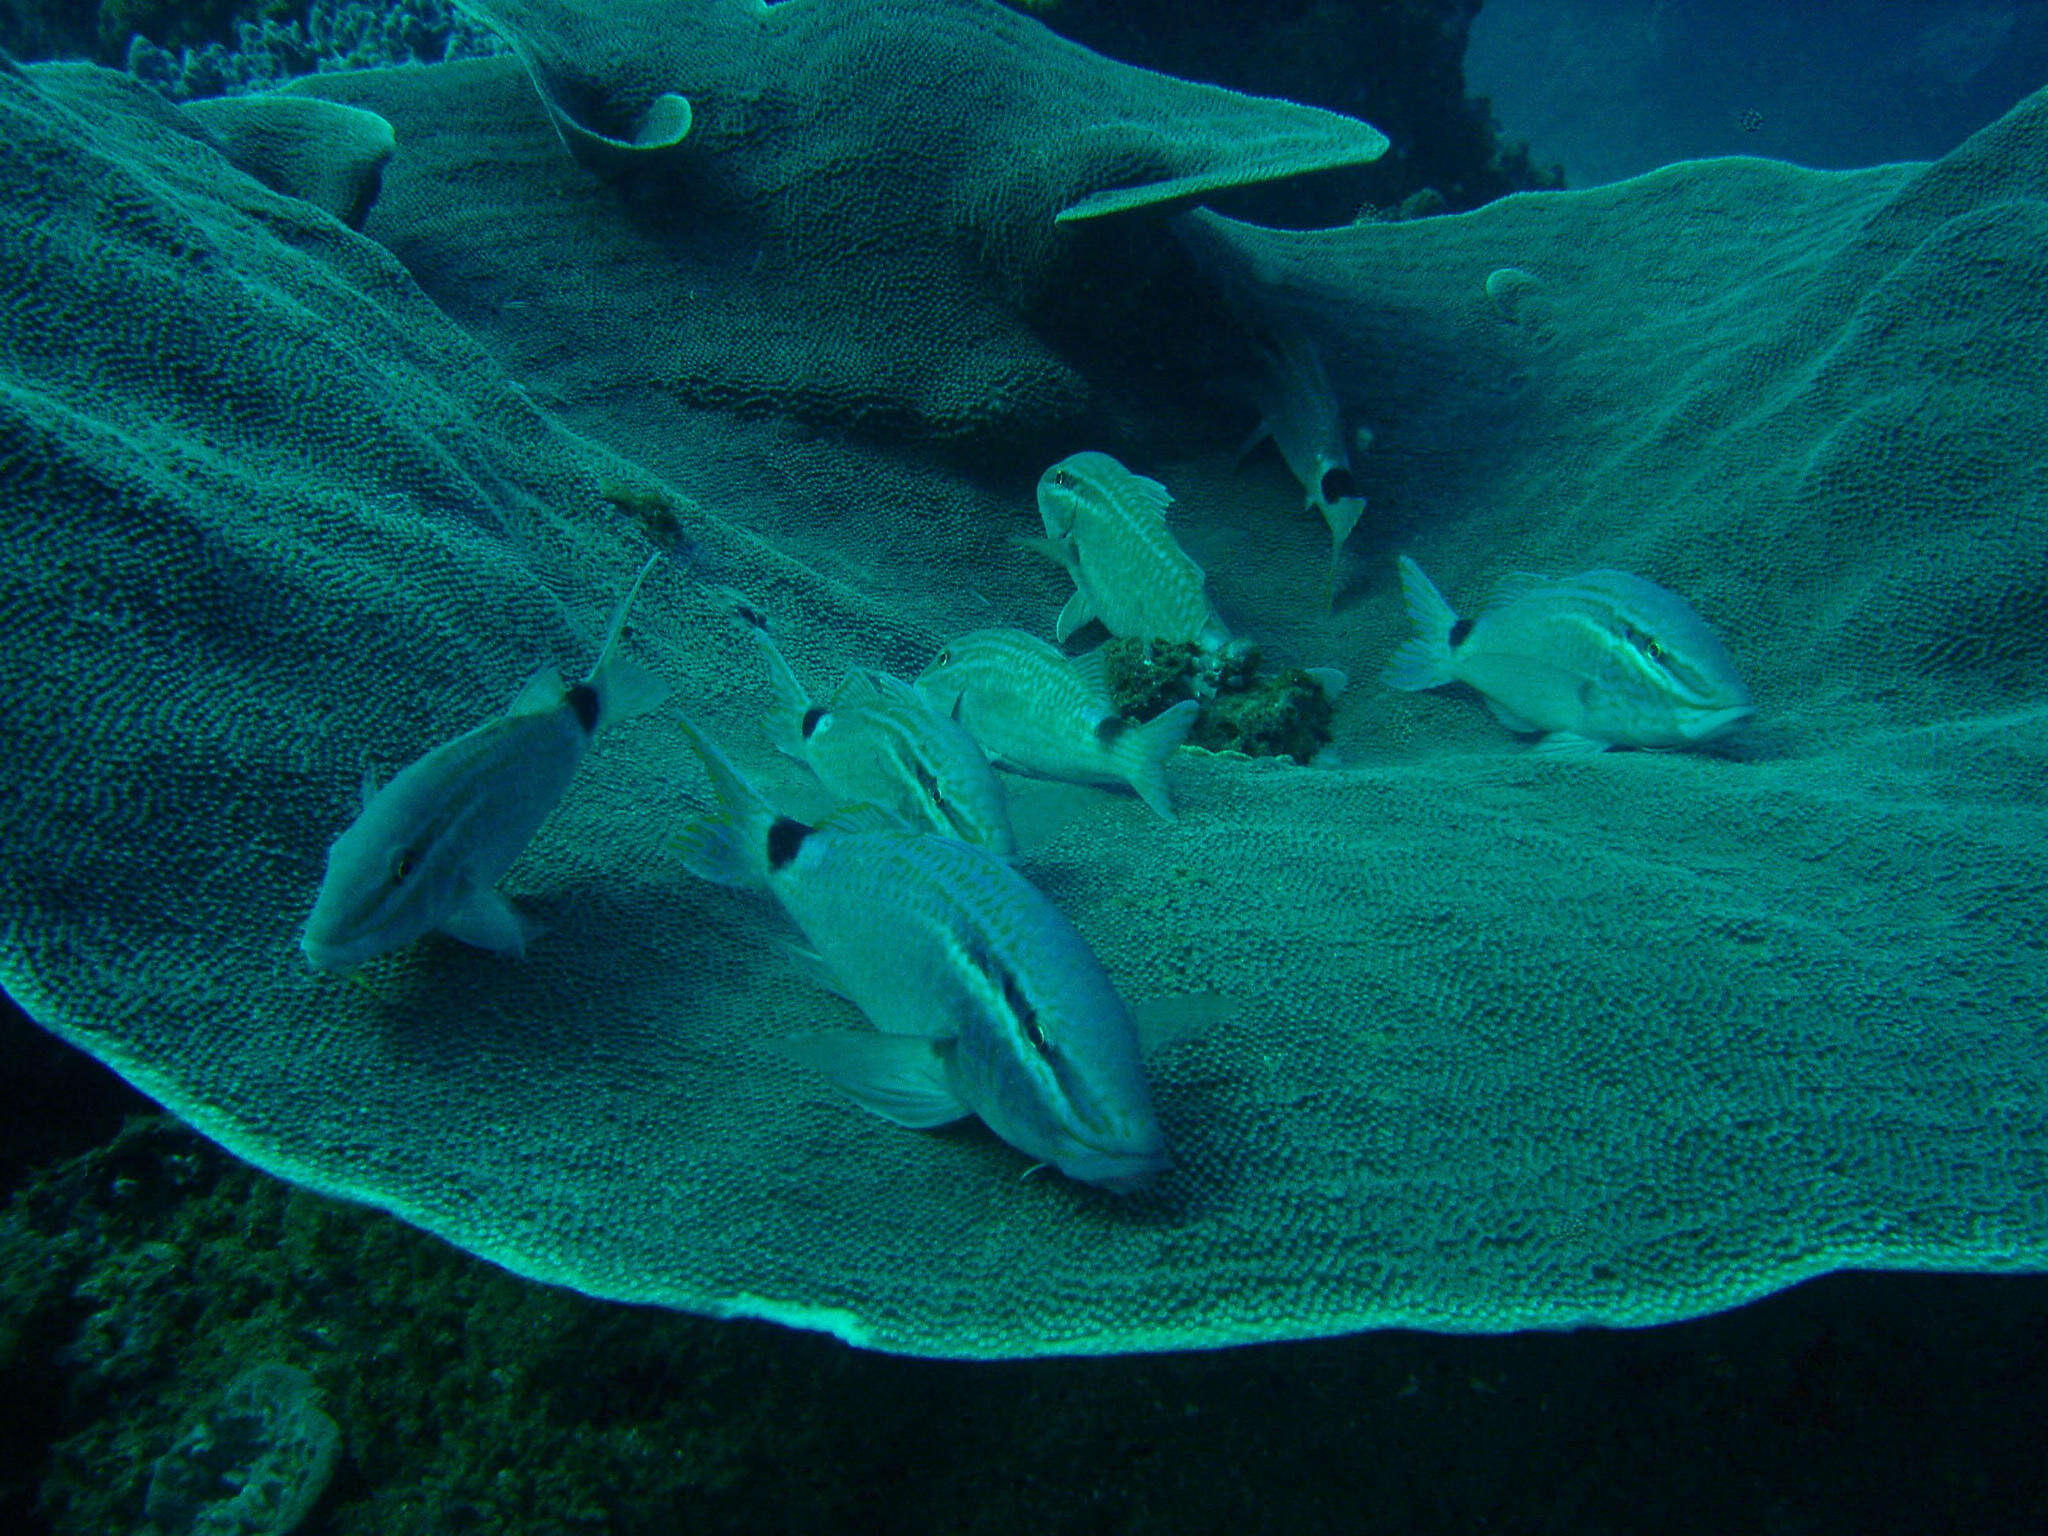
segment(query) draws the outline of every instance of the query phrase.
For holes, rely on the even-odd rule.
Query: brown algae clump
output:
[[[1184,699],[1196,698],[1202,707],[1186,744],[1214,752],[1234,752],[1249,756],[1284,756],[1305,765],[1331,741],[1332,705],[1324,689],[1310,673],[1296,666],[1265,673],[1257,646],[1237,642],[1216,651],[1192,642],[1113,639],[1104,646],[1105,670],[1114,704],[1121,714],[1146,721]]]

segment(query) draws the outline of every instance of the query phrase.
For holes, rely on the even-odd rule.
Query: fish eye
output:
[[[419,860],[417,849],[408,848],[401,851],[393,862],[390,879],[390,883],[394,886],[402,884],[414,873],[418,866]]]
[[[952,660],[949,648],[942,648],[936,656],[934,666],[943,667],[950,665]]]
[[[1052,1052],[1032,1005],[1015,977],[1006,973],[1001,976],[1003,998],[1027,1040],[1042,1057],[1051,1058]]]
[[[1070,472],[1060,468],[1053,473],[1053,482],[1056,487],[1064,489],[1073,486],[1073,478]]]

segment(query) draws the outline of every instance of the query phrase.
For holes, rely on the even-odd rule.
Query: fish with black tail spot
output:
[[[1184,700],[1142,725],[1123,718],[1112,702],[1101,650],[1070,659],[1045,640],[1016,629],[975,630],[948,643],[915,682],[916,688],[935,708],[955,715],[998,765],[1038,777],[1097,786],[1126,785],[1163,820],[1175,820],[1164,770],[1167,759],[1184,741],[1200,708],[1195,700]]]
[[[566,792],[592,743],[605,727],[659,707],[671,689],[619,652],[628,611],[657,558],[648,560],[616,611],[596,664],[584,681],[568,685],[552,664],[530,677],[504,715],[442,744],[404,768],[379,790],[366,774],[361,814],[329,847],[324,878],[300,939],[304,957],[315,970],[342,973],[435,931],[502,955],[519,956],[537,931],[495,887]]]
[[[765,629],[757,625],[752,629],[778,700],[767,720],[769,736],[779,751],[809,767],[822,784],[842,801],[876,803],[902,817],[907,824],[982,846],[1003,857],[1016,853],[1016,843],[1003,788],[979,745],[957,721],[932,709],[922,696],[893,675],[860,669],[850,671],[827,704],[814,703]]]
[[[1512,731],[1543,734],[1537,750],[1551,755],[1595,753],[1614,747],[1671,749],[1697,746],[1721,737],[1754,713],[1747,689],[1721,639],[1682,598],[1646,578],[1608,569],[1555,579],[1521,572],[1506,577],[1477,617],[1460,618],[1415,561],[1403,555],[1398,567],[1415,635],[1400,646],[1381,678],[1391,688],[1414,692],[1462,681],[1478,691],[1498,720]]]
[[[1080,934],[1027,880],[984,848],[896,825],[870,808],[857,808],[813,826],[778,814],[711,743],[687,723],[683,728],[711,778],[720,807],[686,826],[675,842],[686,867],[702,879],[771,893],[811,947],[800,956],[824,984],[862,1010],[876,1032],[820,1032],[778,1042],[783,1054],[820,1072],[862,1107],[899,1125],[925,1129],[976,1116],[1006,1143],[1076,1180],[1122,1194],[1142,1188],[1171,1165],[1140,1057],[1137,1024]]]

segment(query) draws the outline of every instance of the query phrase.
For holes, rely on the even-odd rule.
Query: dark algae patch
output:
[[[1105,644],[1106,671],[1114,704],[1123,715],[1147,721],[1183,699],[1196,698],[1202,706],[1186,744],[1213,752],[1234,752],[1249,756],[1284,756],[1305,765],[1331,741],[1332,704],[1321,685],[1302,667],[1266,669],[1257,646],[1233,645],[1220,654],[1207,653],[1195,643],[1114,639]]]

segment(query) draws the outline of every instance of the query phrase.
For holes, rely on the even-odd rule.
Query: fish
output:
[[[1142,1063],[1137,1023],[1080,933],[1032,884],[986,848],[902,826],[863,808],[812,825],[778,814],[711,742],[686,721],[684,731],[712,781],[720,808],[687,824],[674,843],[685,867],[701,879],[769,892],[804,937],[803,965],[865,1015],[875,1032],[821,1031],[779,1041],[782,1054],[820,1072],[862,1107],[903,1127],[931,1128],[975,1116],[1011,1147],[1075,1180],[1121,1194],[1139,1190],[1169,1168],[1170,1159]]]
[[[1206,591],[1204,572],[1180,546],[1166,520],[1172,497],[1160,483],[1134,473],[1108,454],[1093,451],[1074,454],[1045,470],[1038,483],[1037,498],[1046,538],[1023,542],[1065,564],[1077,588],[1058,616],[1054,631],[1061,644],[1091,621],[1100,621],[1113,636],[1146,640],[1190,641],[1214,650],[1229,640],[1229,631],[1215,614]]]
[[[1717,739],[1754,714],[1750,696],[1727,649],[1706,622],[1680,596],[1643,577],[1606,568],[1558,579],[1520,572],[1505,578],[1477,618],[1460,618],[1414,560],[1401,556],[1400,578],[1416,636],[1401,644],[1381,678],[1388,687],[1412,692],[1463,681],[1478,691],[1497,719],[1511,731],[1543,734],[1537,750],[1549,754],[1597,753],[1615,747],[1666,749],[1693,747]]]
[[[1046,641],[1018,629],[989,629],[966,634],[945,645],[913,685],[936,709],[954,715],[999,765],[1028,775],[1082,784],[1127,786],[1164,821],[1175,819],[1164,771],[1165,761],[1184,741],[1200,708],[1196,700],[1183,700],[1143,725],[1124,719],[1112,702],[1100,650],[1070,659]]]
[[[568,685],[552,664],[538,671],[524,684],[505,714],[430,750],[378,788],[366,773],[361,812],[328,848],[324,877],[301,937],[302,955],[317,972],[343,973],[435,931],[503,956],[519,957],[539,931],[495,887],[566,792],[592,742],[607,727],[657,708],[669,696],[669,686],[620,653],[627,613],[659,556],[648,560],[615,612],[596,664],[584,681]]]
[[[1303,488],[1305,508],[1321,515],[1330,532],[1333,571],[1340,553],[1367,506],[1354,471],[1340,407],[1316,344],[1291,330],[1262,338],[1256,343],[1266,374],[1254,391],[1262,419],[1240,454],[1241,458],[1270,436],[1290,472]],[[1361,431],[1360,440],[1370,441],[1370,433]]]
[[[771,740],[780,752],[806,765],[828,790],[843,801],[876,803],[900,816],[907,824],[981,846],[1000,856],[1014,855],[1017,846],[1003,788],[980,746],[955,718],[934,711],[921,695],[893,675],[860,669],[850,671],[827,706],[813,703],[776,645],[763,629],[753,630],[777,698],[777,710],[767,720]]]

